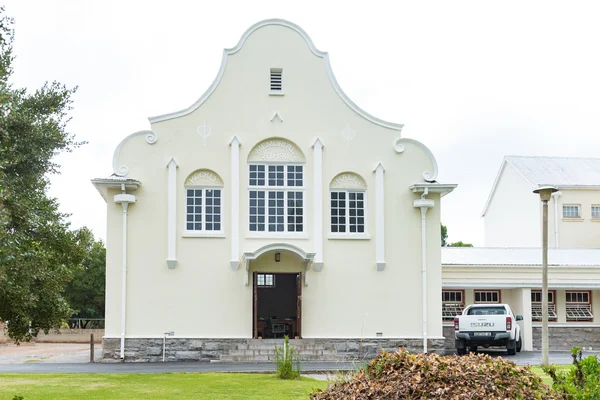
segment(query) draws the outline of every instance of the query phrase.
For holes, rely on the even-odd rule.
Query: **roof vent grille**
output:
[[[282,68],[271,68],[270,73],[270,90],[273,92],[282,92]]]

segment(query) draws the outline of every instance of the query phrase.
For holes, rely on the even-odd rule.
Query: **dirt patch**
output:
[[[83,362],[89,362],[89,344],[55,343],[25,343],[17,345],[11,343],[0,345],[0,364],[16,364],[36,362],[70,362],[74,363]],[[101,350],[101,346],[96,345],[95,349],[96,355]]]

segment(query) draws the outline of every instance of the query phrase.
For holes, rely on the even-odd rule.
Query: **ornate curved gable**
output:
[[[375,124],[397,131],[402,131],[403,124],[388,122],[375,117],[363,110],[357,105],[347,96],[339,85],[333,73],[329,59],[328,53],[318,50],[314,45],[311,39],[305,31],[297,25],[291,22],[280,19],[268,19],[259,22],[253,25],[244,33],[236,46],[232,48],[224,50],[221,65],[217,75],[211,85],[201,97],[196,102],[186,109],[166,114],[148,118],[151,124],[188,115],[197,109],[208,99],[218,86],[223,76],[229,56],[234,54],[241,50],[250,35],[261,28],[272,25],[280,26],[288,28],[298,33],[304,40],[313,54],[317,57],[322,58],[330,81],[337,95],[356,113],[367,120]]]

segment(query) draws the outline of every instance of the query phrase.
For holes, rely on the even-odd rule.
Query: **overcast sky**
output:
[[[503,155],[527,155],[600,157],[600,2],[463,1],[357,2],[298,1],[100,1],[3,0],[8,14],[16,19],[15,66],[13,82],[17,87],[38,88],[47,80],[57,80],[69,86],[78,86],[69,130],[88,144],[68,155],[58,157],[63,174],[52,178],[51,195],[58,198],[63,212],[71,213],[73,227],[87,225],[100,239],[106,237],[105,204],[89,179],[110,176],[113,151],[121,139],[133,132],[150,128],[147,117],[187,108],[209,87],[218,72],[223,48],[234,47],[246,29],[261,19],[282,18],[298,24],[308,33],[319,50],[328,51],[334,73],[345,93],[364,110],[382,119],[405,124],[402,136],[421,140],[435,153],[440,169],[439,182],[460,184],[457,190],[443,199],[442,220],[448,227],[450,241],[461,240],[483,246],[483,222],[480,216]]]

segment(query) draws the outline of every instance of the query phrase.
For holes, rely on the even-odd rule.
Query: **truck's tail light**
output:
[[[459,329],[459,319],[460,318],[456,317],[454,319],[454,327],[455,331],[458,331]]]
[[[509,331],[512,329],[512,318],[509,316],[507,316],[506,319],[506,330]]]

